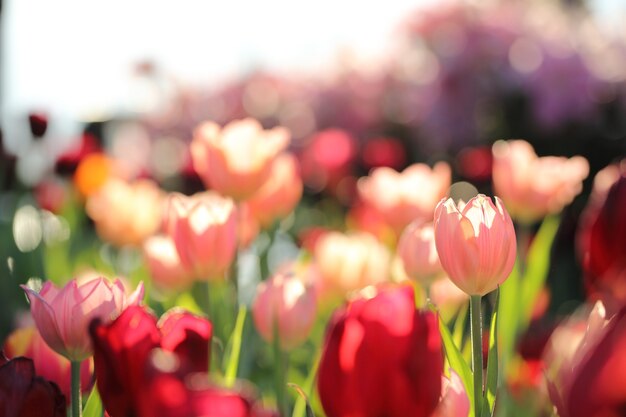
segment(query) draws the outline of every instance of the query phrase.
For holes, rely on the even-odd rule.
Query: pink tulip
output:
[[[450,370],[450,378],[442,377],[442,397],[438,407],[432,417],[467,417],[469,414],[470,406],[469,399],[464,386],[459,376],[454,370]]]
[[[237,214],[233,201],[213,192],[203,192],[190,197],[175,193],[170,196],[167,206],[165,225],[166,231],[173,240],[180,259],[185,268],[193,272],[196,279],[221,279],[233,261],[236,252],[237,242]]]
[[[449,165],[444,162],[438,162],[432,169],[424,164],[413,164],[400,173],[390,168],[384,167],[374,169],[368,177],[361,178],[358,183],[358,189],[359,195],[363,201],[381,213],[385,220],[395,231],[397,235],[413,220],[420,219],[427,221],[431,219],[438,201],[445,197],[451,183],[451,171]]]
[[[452,199],[442,200],[436,207],[434,229],[436,246],[442,266],[454,283],[469,295],[484,295],[492,291],[506,280],[512,270],[516,256],[516,241],[514,227],[511,219],[499,198],[495,196],[495,205],[487,196],[479,195],[470,200],[467,204],[457,207]]]
[[[320,237],[316,243],[314,251],[314,257],[320,273],[324,294],[319,294],[320,298],[335,295],[342,297],[346,296],[348,292],[359,290],[367,286],[384,282],[389,279],[391,258],[389,251],[372,235],[365,233],[344,234],[337,232],[329,232]]]
[[[286,216],[294,210],[301,198],[303,189],[302,180],[300,176],[297,159],[291,154],[285,153],[277,157],[274,161],[271,168],[270,175],[267,180],[255,194],[245,203],[249,208],[252,214],[262,226],[266,227],[271,226],[274,221]]]
[[[549,214],[558,213],[582,191],[582,182],[587,176],[589,172],[589,164],[583,157],[577,156],[568,159],[564,157],[538,157],[529,143],[522,140],[513,141],[497,141],[493,147],[493,180],[495,192],[499,195],[506,204],[512,217],[524,223],[531,223],[539,220]]]
[[[113,320],[129,305],[137,305],[143,297],[144,291],[142,282],[131,295],[126,296],[124,287],[121,281],[116,279],[113,283],[104,278],[98,278],[79,285],[76,279],[70,281],[60,290],[49,281],[44,284],[39,293],[23,285],[30,302],[32,316],[41,335],[47,344],[58,353],[73,361],[82,361],[90,357],[93,353],[91,342],[88,333],[88,327],[93,319],[98,318],[106,322]]]
[[[254,322],[259,333],[268,342],[272,343],[276,331],[282,349],[289,350],[299,345],[306,340],[316,319],[316,297],[312,286],[300,279],[292,268],[291,269],[285,272],[279,272],[268,280],[259,284],[257,291],[257,295],[252,308]]]
[[[192,272],[188,270],[181,261],[174,242],[169,236],[158,235],[149,238],[144,242],[143,249],[143,254],[152,280],[157,287],[164,289],[186,289],[192,284],[193,280]]]
[[[118,246],[131,245],[139,245],[149,236],[157,232],[162,216],[162,193],[154,182],[147,180],[140,180],[134,183],[128,183],[120,179],[109,179],[97,192],[89,197],[86,204],[86,212],[95,223],[97,233],[104,240]]]
[[[253,195],[269,177],[272,163],[276,156],[286,148],[290,139],[288,130],[282,126],[269,130],[264,130],[258,121],[249,118],[231,122],[223,128],[212,122],[205,122],[196,129],[191,146],[191,151],[194,168],[207,186],[223,194],[238,200],[244,200]]]
[[[429,285],[435,279],[443,274],[443,269],[439,260],[434,237],[434,231],[432,223],[424,223],[421,219],[413,222],[405,229],[400,238],[397,250],[406,273],[410,277],[425,285]]]

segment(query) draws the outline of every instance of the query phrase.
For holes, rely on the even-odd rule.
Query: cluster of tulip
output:
[[[87,275],[67,281],[60,290],[51,280],[24,284],[34,325],[22,327],[7,338],[0,364],[0,414],[6,416],[64,416],[69,403],[72,416],[252,416],[324,414],[330,417],[372,416],[454,417],[507,415],[514,401],[509,379],[523,366],[516,347],[536,313],[549,269],[548,254],[558,227],[558,214],[579,194],[590,167],[583,157],[538,157],[527,141],[497,141],[492,148],[495,198],[477,194],[464,201],[451,196],[452,168],[445,162],[411,165],[402,171],[380,166],[354,183],[358,201],[346,215],[346,229],[307,226],[300,231],[300,248],[279,239],[302,217],[314,216],[313,209],[299,214],[304,187],[297,159],[289,150],[290,133],[282,127],[265,130],[255,119],[233,121],[223,127],[209,121],[197,127],[189,150],[194,168],[207,190],[190,196],[165,192],[149,179],[130,181],[109,156],[99,154],[82,160],[75,175],[76,186],[84,194],[86,211],[103,241],[141,253],[144,265],[115,280]],[[555,331],[548,348],[543,413],[554,405],[561,417],[620,415],[626,400],[612,370],[623,365],[626,267],[623,241],[626,225],[620,208],[626,204],[626,171],[623,163],[600,172],[579,236],[590,299],[599,300],[589,319],[568,322]],[[80,174],[95,165],[107,172],[99,177]],[[244,259],[252,254],[256,264],[252,275]],[[255,289],[251,299],[242,296],[251,283]],[[289,385],[303,395],[294,401]],[[532,240],[533,225],[542,222]],[[245,319],[250,310],[254,328]]]

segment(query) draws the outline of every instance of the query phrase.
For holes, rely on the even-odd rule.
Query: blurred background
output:
[[[399,170],[415,162],[449,161],[453,169],[453,180],[470,182],[480,191],[491,194],[491,145],[498,139],[524,138],[532,144],[539,155],[582,155],[589,160],[591,171],[582,194],[565,210],[554,248],[551,276],[553,312],[571,311],[583,297],[581,272],[573,250],[576,227],[597,170],[625,156],[626,144],[626,4],[623,0],[555,1],[465,1],[397,0],[389,2],[330,1],[300,2],[282,0],[221,2],[149,0],[94,2],[71,0],[4,0],[1,11],[2,75],[1,81],[0,250],[0,275],[24,278],[65,271],[54,265],[54,242],[71,240],[73,246],[93,248],[94,258],[84,255],[81,262],[100,267],[106,266],[108,253],[94,244],[93,228],[68,187],[88,187],[75,170],[87,155],[105,152],[122,165],[128,178],[149,177],[165,189],[192,193],[204,188],[191,166],[188,148],[193,129],[204,119],[222,124],[251,115],[267,127],[284,125],[292,131],[292,150],[298,155],[306,189],[292,234],[314,224],[335,226],[355,202],[355,181],[375,167],[386,166]],[[21,307],[25,304],[17,284],[7,293],[17,295]]]

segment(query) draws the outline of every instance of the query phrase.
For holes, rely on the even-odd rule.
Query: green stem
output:
[[[275,331],[275,336],[273,341],[273,345],[275,368],[274,379],[278,412],[282,416],[288,416],[285,393],[286,385],[285,379],[287,370],[285,365],[287,364],[288,359],[286,353],[282,351],[277,331]],[[275,324],[275,330],[277,327]]]
[[[474,403],[475,417],[481,417],[483,391],[483,363],[482,340],[482,327],[481,304],[481,295],[472,295],[470,303],[471,332],[472,344],[472,366],[474,386]]]
[[[72,417],[81,417],[82,415],[81,401],[80,380],[80,376],[81,362],[77,361],[71,361],[71,401]]]
[[[244,324],[247,311],[245,305],[240,305],[234,330],[231,337],[231,349],[225,374],[225,382],[228,387],[232,387],[234,385],[237,375],[243,335]]]

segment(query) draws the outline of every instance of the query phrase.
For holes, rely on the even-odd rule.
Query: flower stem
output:
[[[71,361],[71,401],[72,417],[82,417],[81,396],[80,377],[81,363],[80,361]]]
[[[475,417],[480,417],[482,409],[483,387],[483,363],[482,340],[481,295],[472,295],[470,303],[471,328],[472,350],[472,364],[474,387],[474,403]]]

